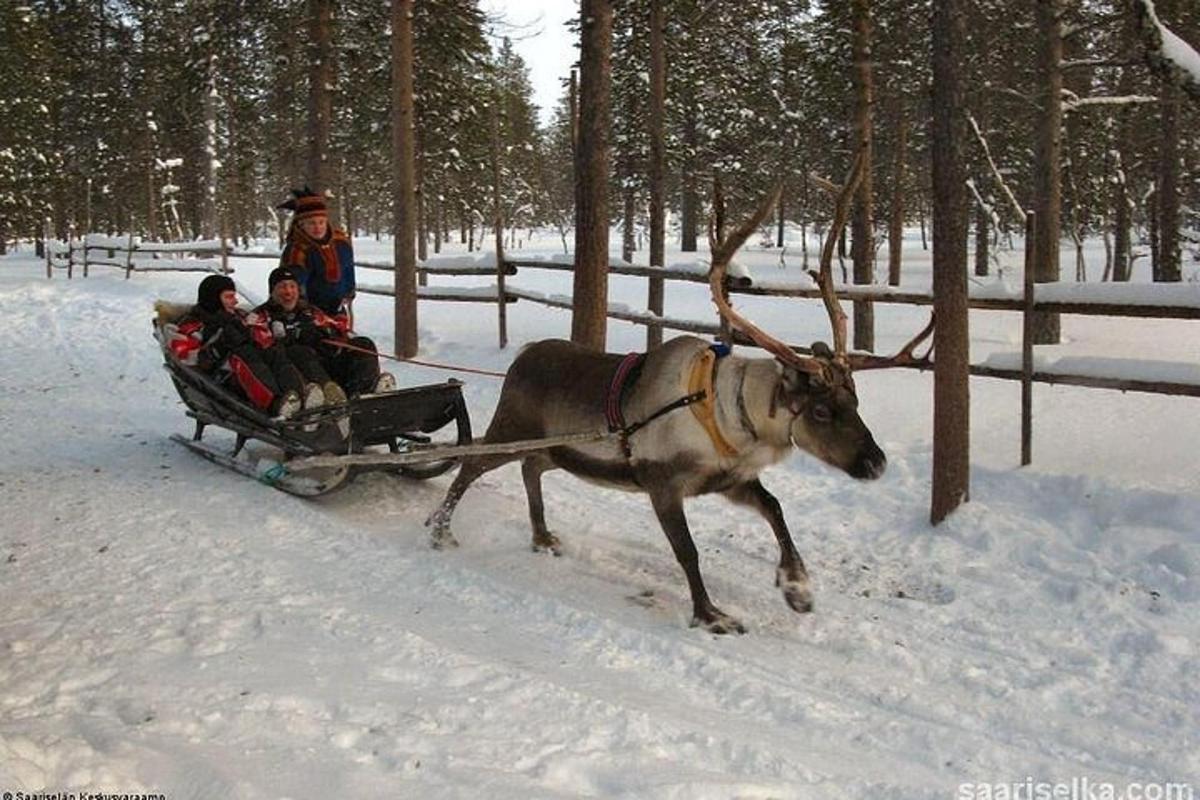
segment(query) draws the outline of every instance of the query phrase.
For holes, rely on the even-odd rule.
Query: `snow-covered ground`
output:
[[[320,502],[298,500],[202,461],[166,439],[190,429],[149,332],[154,299],[192,300],[198,275],[97,270],[89,279],[50,279],[27,251],[0,260],[0,791],[13,792],[159,792],[174,800],[189,798],[947,798],[1074,781],[1098,784],[1200,783],[1200,406],[1198,400],[1035,385],[1034,466],[1019,469],[1019,385],[1008,381],[972,380],[972,500],[936,529],[928,526],[932,376],[898,369],[858,377],[862,413],[890,458],[882,480],[862,484],[799,455],[763,476],[780,500],[815,582],[816,612],[793,614],[772,584],[777,551],[770,530],[751,513],[707,497],[688,507],[713,599],[750,626],[747,636],[718,637],[687,627],[689,594],[645,498],[596,488],[557,472],[547,476],[547,517],[566,545],[562,559],[532,555],[520,471],[508,466],[478,481],[454,519],[461,549],[432,552],[422,522],[443,496],[451,476],[420,483],[375,474]],[[502,371],[522,342],[569,333],[569,314],[522,301],[509,308],[511,348],[498,350],[494,308],[479,304],[423,303],[419,311],[423,359]],[[1063,354],[1200,363],[1200,323],[1065,317]],[[828,338],[820,303],[735,297],[739,309],[789,342]],[[1011,313],[972,313],[972,359],[1019,349],[1020,319]],[[926,309],[877,306],[879,349],[893,348],[924,323]],[[749,252],[742,259],[760,279],[800,281],[798,250]],[[358,326],[390,350],[391,302],[366,295],[356,303]],[[669,284],[667,316],[712,321],[704,287]],[[484,429],[497,399],[499,380],[465,375],[476,431]],[[523,270],[512,283],[550,295],[570,293],[570,275]],[[613,277],[611,300],[644,309],[644,280]],[[270,262],[241,260],[235,278],[261,296]],[[913,241],[905,285],[928,286],[928,255]],[[640,349],[642,329],[611,322],[610,350]],[[402,384],[434,382],[450,372],[398,365]],[[390,244],[359,240],[360,258],[388,259]],[[1019,285],[1019,254],[1004,254],[1005,279]],[[555,251],[556,235],[514,253]],[[478,286],[487,280],[441,279],[439,285]]]

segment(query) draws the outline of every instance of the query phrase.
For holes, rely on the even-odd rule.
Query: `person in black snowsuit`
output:
[[[275,344],[268,328],[245,311],[237,308],[237,293],[233,280],[224,275],[210,275],[200,283],[196,303],[179,321],[170,335],[168,345],[172,354],[184,364],[215,375],[237,388],[256,408],[286,418],[300,411],[305,378],[289,360],[283,348]]]
[[[388,373],[381,373],[375,344],[367,337],[352,335],[346,314],[331,315],[301,299],[299,277],[292,268],[284,266],[272,271],[268,279],[270,300],[256,308],[253,313],[264,320],[276,341],[285,344],[289,355],[308,379],[322,385],[327,401],[336,402],[330,391],[338,387],[351,396],[369,392],[390,390],[395,387],[395,378]]]

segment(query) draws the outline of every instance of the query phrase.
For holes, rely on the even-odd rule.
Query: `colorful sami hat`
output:
[[[291,189],[293,197],[278,206],[278,208],[294,211],[294,219],[298,221],[305,218],[321,215],[327,215],[328,211],[325,199],[322,195],[312,191],[307,185],[301,189]]]

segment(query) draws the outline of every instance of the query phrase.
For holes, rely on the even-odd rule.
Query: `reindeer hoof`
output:
[[[535,534],[532,539],[531,548],[534,553],[549,553],[556,557],[562,556],[561,542],[558,537],[548,532]]]
[[[459,547],[459,543],[449,530],[435,530],[431,532],[430,542],[432,549],[439,550],[453,549]]]
[[[709,615],[706,620],[699,617],[694,617],[691,623],[691,627],[701,627],[714,634],[723,635],[733,633],[742,634],[746,633],[746,628],[739,620],[715,609]]]
[[[811,590],[807,576],[802,574],[798,575],[790,574],[782,567],[777,572],[775,584],[781,588],[784,598],[790,608],[799,613],[808,613],[813,610],[814,604]]]

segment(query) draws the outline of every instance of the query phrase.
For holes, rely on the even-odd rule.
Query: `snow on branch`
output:
[[[1116,106],[1149,103],[1157,103],[1160,99],[1154,96],[1133,95],[1120,96],[1076,97],[1063,101],[1062,108],[1065,113],[1084,107],[1090,106],[1111,105]]]
[[[1134,0],[1134,8],[1140,35],[1146,50],[1146,58],[1152,69],[1179,85],[1195,99],[1200,101],[1200,54],[1189,44],[1162,24],[1157,15],[1153,0]]]
[[[988,144],[973,116],[968,112],[967,119],[979,142],[990,166],[994,177],[1008,199],[1022,223],[1026,223],[1026,213],[1003,178],[993,158]]]

